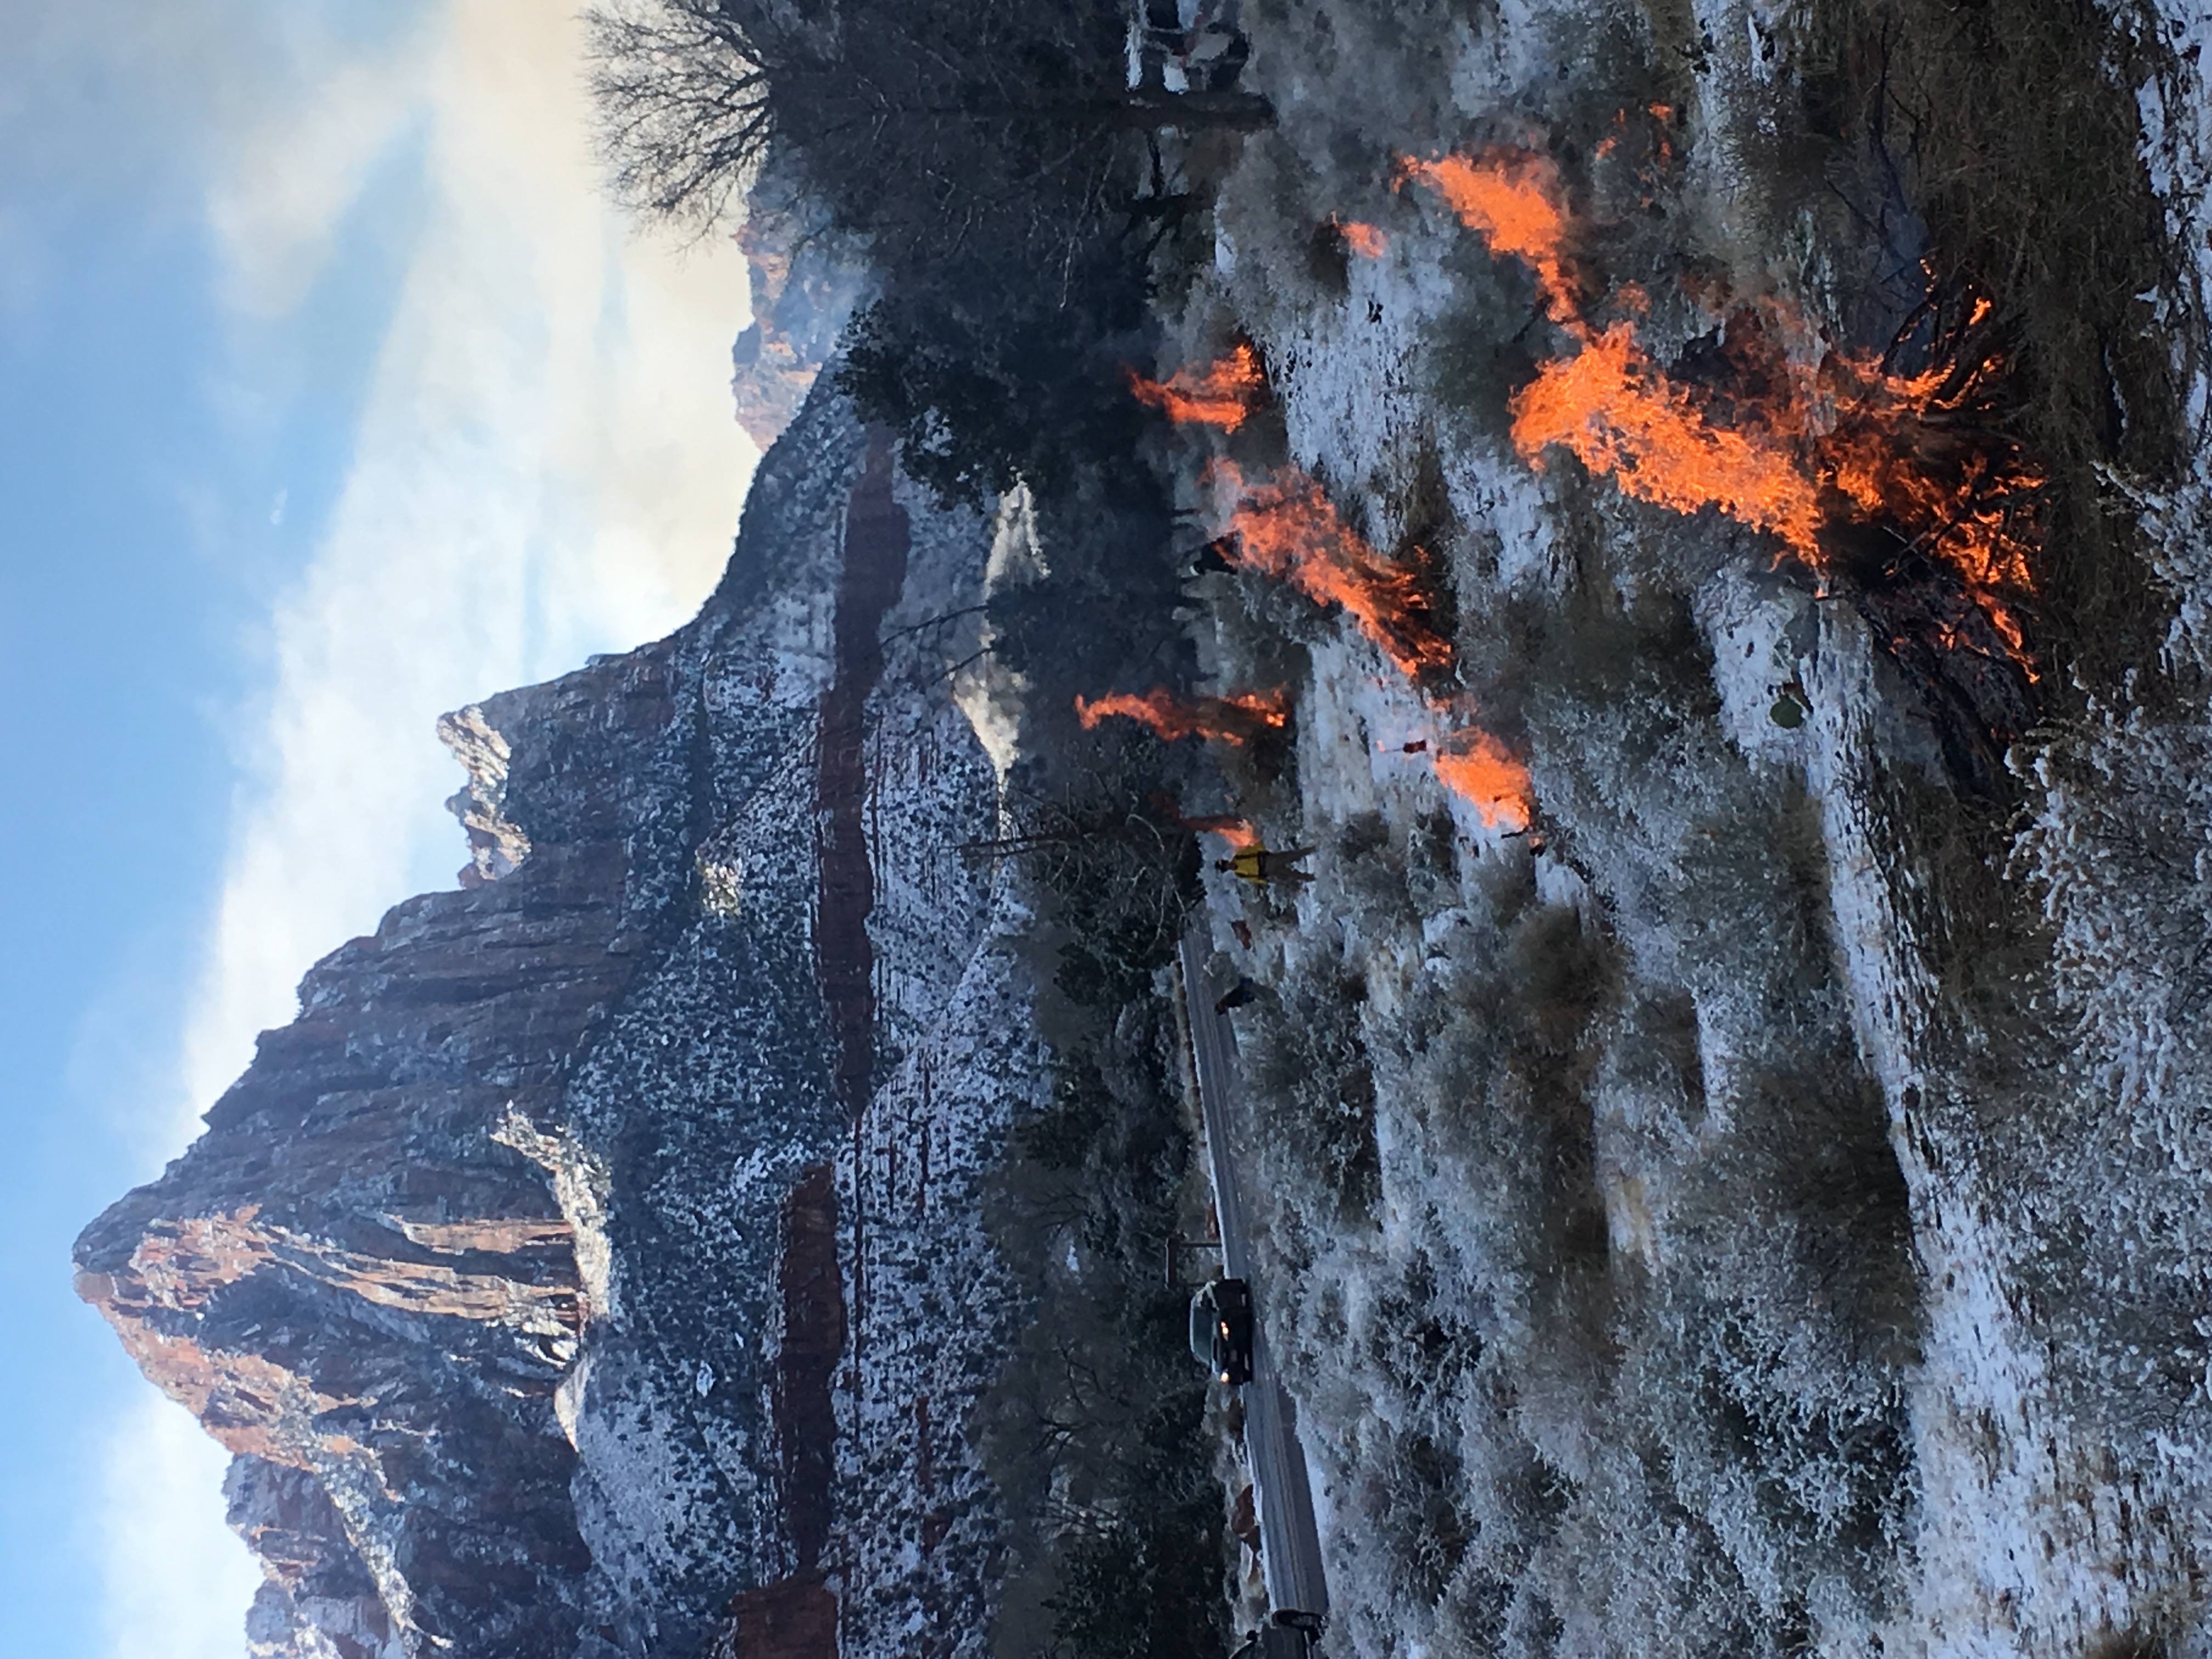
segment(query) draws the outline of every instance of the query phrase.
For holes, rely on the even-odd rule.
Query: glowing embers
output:
[[[1820,443],[1826,478],[1856,507],[1861,519],[1895,526],[1902,545],[1885,551],[1892,560],[1931,557],[1954,568],[2014,659],[2033,678],[2018,607],[2034,590],[2028,555],[2040,532],[2044,476],[2011,441],[1996,434],[1984,410],[1993,399],[1995,364],[1968,354],[1956,336],[1948,343],[1948,365],[1911,378],[1881,373],[1876,364],[1832,358],[1821,385],[1838,411],[1834,425]],[[1962,336],[1975,325],[1970,318],[1957,331]]]
[[[1179,696],[1161,687],[1143,694],[1116,693],[1090,700],[1079,696],[1074,705],[1083,727],[1092,730],[1106,717],[1128,718],[1142,723],[1165,742],[1194,736],[1239,746],[1267,732],[1284,727],[1289,714],[1285,690],[1219,696]]]
[[[1210,461],[1201,480],[1214,490],[1228,531],[1224,556],[1232,565],[1286,581],[1318,603],[1340,605],[1359,629],[1410,678],[1449,666],[1452,659],[1450,646],[1433,625],[1428,598],[1416,573],[1389,562],[1341,520],[1316,481],[1296,467],[1285,467],[1257,480],[1248,479],[1234,462],[1218,458]]]
[[[1257,355],[1249,344],[1239,343],[1224,356],[1205,367],[1180,368],[1163,383],[1130,373],[1131,388],[1140,402],[1164,411],[1173,421],[1207,426],[1233,434],[1246,419],[1264,383]]]
[[[1632,496],[1686,514],[1708,507],[1776,538],[1814,574],[1826,577],[1848,559],[1899,568],[1929,561],[1953,571],[1995,636],[1988,643],[2033,678],[2020,612],[2033,587],[2027,555],[2038,532],[2042,477],[1988,417],[1999,365],[1971,336],[1989,310],[1982,301],[1930,352],[1939,366],[1917,376],[1893,373],[1878,358],[1833,349],[1803,320],[1775,301],[1733,312],[1705,345],[1702,362],[1669,374],[1644,350],[1633,320],[1593,323],[1571,276],[1568,246],[1571,225],[1552,161],[1520,150],[1401,161],[1398,177],[1431,186],[1463,224],[1533,270],[1547,313],[1576,349],[1547,362],[1511,402],[1513,444],[1534,467],[1557,445]],[[1640,315],[1644,296],[1626,284],[1611,296],[1617,309]]]

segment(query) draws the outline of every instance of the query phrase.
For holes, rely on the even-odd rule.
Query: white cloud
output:
[[[602,198],[588,140],[577,24],[528,0],[453,0],[418,89],[430,208],[379,362],[347,477],[310,570],[271,617],[275,670],[267,710],[247,727],[232,857],[200,1015],[191,1022],[187,1073],[202,1108],[245,1065],[253,1031],[289,1019],[299,971],[412,890],[448,882],[464,849],[441,801],[459,781],[431,726],[442,710],[657,635],[686,618],[720,572],[754,457],[734,423],[726,388],[728,343],[745,320],[743,262],[720,245],[678,252],[635,237]],[[224,225],[289,224],[295,248],[315,244],[317,215],[289,176],[272,182],[276,208],[228,194]],[[232,251],[240,270],[258,269],[259,248]],[[242,283],[257,297],[274,291],[259,274]]]
[[[263,648],[273,666],[264,702],[241,718],[231,854],[185,1042],[184,1094],[195,1117],[246,1065],[255,1031],[289,1020],[301,972],[409,892],[449,884],[465,848],[441,802],[460,779],[432,731],[440,712],[661,635],[689,617],[720,573],[754,457],[735,424],[727,392],[728,344],[746,320],[744,264],[725,244],[676,251],[635,237],[602,198],[590,146],[578,23],[543,0],[451,0],[406,49],[367,66],[341,64],[290,106],[312,112],[298,134],[270,117],[210,198],[233,304],[258,337],[343,252],[343,217],[397,134],[419,143],[426,209],[355,438],[352,459],[307,571],[272,607]],[[151,1454],[150,1423],[186,1425],[174,1407],[154,1399],[119,1431],[109,1530],[115,1659],[173,1659],[220,1626],[225,1653],[238,1652],[244,1598],[232,1572],[179,1571],[204,1554],[236,1565],[238,1545],[209,1534],[216,1454],[186,1480]],[[180,1149],[198,1126],[181,1113],[149,1137],[146,1172]],[[128,1469],[143,1455],[152,1480],[135,1485]]]
[[[271,133],[312,144],[332,123],[318,116],[317,102],[338,92],[341,114],[356,101],[342,95],[379,68],[395,69],[420,32],[416,26],[441,0],[109,0],[97,7],[56,5],[50,0],[0,0],[0,37],[9,41],[8,73],[0,76],[0,182],[34,197],[64,196],[109,210],[120,197],[135,214],[165,211],[180,186],[197,204],[210,165],[237,169],[240,148]]]
[[[422,112],[420,88],[434,66],[435,31],[424,28],[398,51],[342,63],[314,80],[313,98],[264,108],[224,143],[229,172],[216,181],[206,206],[210,224],[227,258],[226,301],[234,310],[251,318],[282,317],[298,305],[313,277],[326,265],[342,217],[360,195],[377,163],[412,131]]]
[[[110,1439],[103,1474],[107,1559],[129,1569],[109,1573],[102,1602],[113,1654],[125,1659],[237,1659],[244,1647],[243,1612],[262,1580],[258,1567],[225,1524],[220,1485],[228,1457],[184,1410],[149,1389],[128,1410]]]

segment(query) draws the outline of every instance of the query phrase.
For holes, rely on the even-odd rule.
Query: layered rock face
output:
[[[416,897],[316,965],[292,1026],[270,1033],[186,1156],[97,1219],[78,1243],[79,1282],[148,1373],[234,1453],[230,1512],[270,1574],[250,1623],[254,1652],[307,1656],[968,1652],[981,1644],[994,1523],[988,1488],[959,1435],[968,1402],[990,1376],[1006,1297],[981,1227],[977,1182],[1042,1073],[994,878],[958,854],[995,823],[996,781],[945,673],[973,647],[944,617],[979,598],[991,528],[914,498],[889,454],[826,390],[812,398],[761,467],[728,575],[696,623],[665,641],[450,716],[443,731],[472,777],[455,802],[471,848],[459,890]]]

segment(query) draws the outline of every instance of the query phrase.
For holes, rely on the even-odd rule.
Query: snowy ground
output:
[[[1295,773],[1272,784],[1231,763],[1230,787],[1274,845],[1316,844],[1311,886],[1259,894],[1219,877],[1211,896],[1226,965],[1268,988],[1239,1018],[1254,1072],[1251,1143],[1277,1346],[1310,1429],[1337,1607],[1332,1653],[2014,1654],[2212,1651],[2200,1586],[2212,1549],[2212,1322],[2203,1170],[2212,1088],[2202,1039],[2212,992],[2212,740],[2206,724],[2208,448],[2185,484],[2140,499],[2148,552],[2175,614],[2166,653],[2121,687],[2052,693],[2051,724],[2014,749],[2024,804],[2008,823],[1957,796],[1917,703],[1856,612],[1770,568],[1761,543],[1711,514],[1685,520],[1517,459],[1448,377],[1481,374],[1449,354],[1509,301],[1448,215],[1346,165],[1346,111],[1390,111],[1367,155],[1540,133],[1599,72],[1570,52],[1571,14],[1507,3],[1479,24],[1415,6],[1256,15],[1253,72],[1285,117],[1226,182],[1216,268],[1182,312],[1193,360],[1240,331],[1258,343],[1280,404],[1287,451],[1382,548],[1445,495],[1462,680],[1531,767],[1536,834],[1489,828],[1403,745],[1436,736],[1434,714],[1352,630],[1251,576],[1206,576],[1203,651],[1226,690],[1304,649]],[[1690,159],[1674,210],[1702,247],[1824,314],[1817,237],[1790,245],[1759,218],[1763,102],[1789,77],[1795,7],[1703,0],[1648,14],[1703,47],[1679,137]],[[2212,107],[2197,58],[2212,15],[2166,0],[2171,68],[2140,89],[2145,153],[2174,245],[2192,252],[2158,303],[2181,322],[2204,314]],[[1308,257],[1334,212],[1381,227],[1379,258]],[[1794,681],[1811,714],[1785,727],[1769,711]],[[2210,393],[2198,374],[2188,422],[2201,434]]]

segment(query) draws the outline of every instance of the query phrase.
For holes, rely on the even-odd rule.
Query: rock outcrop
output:
[[[93,1223],[78,1243],[79,1281],[147,1373],[234,1452],[230,1515],[269,1572],[249,1630],[265,1656],[564,1656],[972,1652],[983,1642],[994,1508],[959,1425],[994,1367],[1006,1293],[981,1230],[976,1182],[1041,1073],[996,878],[957,853],[995,823],[995,775],[951,696],[944,670],[974,647],[945,617],[975,603],[991,538],[983,522],[914,498],[892,457],[823,389],[763,463],[728,574],[696,622],[665,641],[449,716],[441,729],[471,775],[453,805],[471,842],[460,890],[413,898],[314,967],[293,1024],[270,1034],[187,1154]]]
[[[863,293],[865,283],[859,263],[841,258],[836,239],[778,164],[748,192],[748,215],[735,237],[748,262],[752,320],[733,344],[732,390],[738,425],[765,451],[801,408],[821,370],[836,351],[839,339]]]

